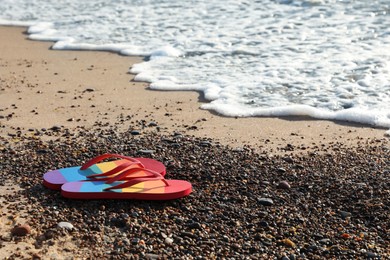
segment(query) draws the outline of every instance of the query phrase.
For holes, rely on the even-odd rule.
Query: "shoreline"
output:
[[[278,118],[257,117],[253,118],[230,118],[217,115],[212,112],[200,109],[200,96],[198,92],[174,91],[155,91],[147,89],[148,83],[133,81],[134,75],[127,73],[131,65],[142,61],[142,57],[130,57],[108,52],[94,51],[64,51],[50,50],[51,42],[40,42],[26,39],[25,28],[0,26],[0,33],[4,36],[1,40],[0,59],[3,67],[0,76],[3,82],[0,91],[0,121],[1,127],[0,134],[4,136],[17,130],[25,132],[58,126],[70,129],[74,129],[80,126],[91,127],[97,120],[111,124],[122,124],[122,129],[126,130],[132,122],[149,120],[159,125],[161,132],[167,133],[176,131],[199,137],[207,137],[235,147],[249,145],[260,151],[277,154],[285,152],[286,145],[302,150],[313,149],[313,143],[324,145],[340,142],[348,146],[355,146],[365,140],[386,139],[385,134],[386,130],[355,124],[292,117]]]

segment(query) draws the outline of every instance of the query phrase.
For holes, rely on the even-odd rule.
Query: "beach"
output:
[[[133,81],[134,76],[127,71],[133,64],[142,62],[143,57],[130,57],[108,52],[76,51],[56,51],[50,49],[53,43],[27,40],[26,28],[14,27],[0,27],[0,143],[2,167],[0,190],[1,211],[2,215],[0,257],[35,259],[102,258],[121,259],[132,256],[136,258],[188,258],[202,256],[211,258],[232,257],[294,259],[307,257],[311,259],[335,258],[388,257],[389,253],[389,138],[385,136],[386,130],[362,125],[303,118],[235,118],[223,117],[199,107],[205,101],[198,92],[150,91],[147,83]],[[130,156],[141,155],[161,160],[166,166],[170,178],[186,179],[193,183],[194,191],[190,196],[180,200],[161,203],[148,202],[74,201],[63,199],[58,192],[47,189],[41,185],[42,175],[48,170],[80,164],[101,153],[125,153]],[[26,236],[9,235],[14,227],[26,223],[32,228]],[[62,221],[74,223],[70,229],[57,228],[57,223]],[[281,180],[290,184],[281,188]],[[264,199],[272,198],[272,202],[264,203]]]

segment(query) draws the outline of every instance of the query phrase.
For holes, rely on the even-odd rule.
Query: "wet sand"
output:
[[[191,92],[152,91],[147,89],[147,83],[133,82],[133,76],[127,72],[132,64],[143,61],[141,57],[126,57],[106,52],[57,51],[49,50],[52,43],[26,40],[25,29],[13,27],[0,27],[1,38],[0,53],[1,70],[0,107],[1,134],[13,133],[18,129],[23,132],[33,129],[39,129],[57,126],[71,129],[81,126],[89,128],[97,121],[113,124],[120,124],[122,129],[128,129],[132,122],[143,120],[147,123],[156,121],[162,132],[178,131],[199,137],[209,137],[236,147],[250,145],[260,151],[271,153],[284,153],[287,144],[301,151],[320,145],[326,145],[337,142],[352,146],[367,140],[384,138],[385,130],[354,124],[297,118],[227,118],[216,115],[209,111],[200,109],[202,98],[199,93]]]
[[[0,197],[1,204],[0,257],[35,259],[77,257],[120,259],[132,256],[136,258],[163,258],[201,256],[213,258],[244,256],[258,258],[303,259],[389,257],[389,197],[389,140],[384,135],[386,130],[352,124],[296,118],[227,118],[199,109],[203,97],[194,92],[164,92],[147,90],[147,83],[133,82],[133,76],[126,71],[132,64],[142,61],[142,57],[125,57],[106,52],[52,51],[50,42],[27,41],[23,28],[0,27],[0,148],[1,152]],[[167,178],[188,180],[193,183],[194,191],[189,197],[171,202],[97,201],[84,202],[63,199],[58,192],[46,189],[41,183],[42,174],[51,169],[79,165],[94,156],[105,152],[151,157],[163,162],[167,168]],[[30,230],[26,236],[18,236],[12,233],[13,227],[28,223]],[[58,228],[58,222],[72,223],[72,228]]]

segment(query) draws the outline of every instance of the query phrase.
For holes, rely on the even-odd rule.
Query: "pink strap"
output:
[[[170,186],[164,178],[155,177],[149,178],[144,177],[146,178],[136,178],[132,180],[128,180],[122,183],[115,186],[109,187],[104,189],[104,191],[108,191],[114,189],[118,189],[130,187],[137,184],[142,182],[158,180],[162,180],[166,186]]]
[[[131,162],[125,162],[123,163],[111,170],[110,171],[98,174],[95,174],[87,176],[89,178],[101,177],[106,176],[110,176],[118,173],[125,170],[133,165],[138,165],[141,163]]]
[[[110,184],[116,181],[119,181],[127,179],[129,175],[142,171],[144,172],[151,173],[151,175],[142,177],[134,177],[135,179],[140,178],[158,178],[163,179],[164,177],[160,174],[154,171],[148,169],[142,168],[131,168],[127,170],[126,170],[119,174],[110,178],[110,179],[105,182],[109,184]]]
[[[170,186],[161,174],[151,170],[142,168],[132,168],[130,169],[125,171],[113,177],[106,181],[107,184],[110,184],[116,181],[119,181],[125,179],[123,183],[104,189],[106,191],[114,189],[117,189],[129,187],[139,183],[142,182],[150,181],[155,180],[162,180],[166,186]],[[152,174],[150,176],[142,177],[135,177],[132,179],[126,179],[125,178],[134,173],[138,172],[141,171],[145,171]]]
[[[97,163],[100,162],[105,159],[110,158],[119,158],[131,161],[132,162],[140,164],[143,168],[145,166],[140,162],[137,160],[133,158],[117,154],[103,154],[92,159],[87,162],[79,169],[84,170],[85,170]]]

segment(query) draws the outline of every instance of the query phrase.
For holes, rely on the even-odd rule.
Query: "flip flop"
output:
[[[69,167],[50,171],[44,174],[43,179],[43,184],[50,189],[60,190],[62,185],[68,182],[83,181],[94,180],[105,181],[125,170],[133,168],[137,168],[148,169],[158,173],[163,176],[167,173],[164,164],[153,159],[145,158],[135,158],[114,154],[103,154],[90,160],[80,167],[81,166]],[[147,175],[143,170],[139,170],[131,177],[142,177]],[[100,162],[109,158],[119,158],[120,160],[105,162]]]
[[[64,183],[61,188],[61,194],[63,197],[75,199],[126,199],[149,200],[168,200],[180,198],[189,195],[192,190],[192,186],[189,182],[181,180],[166,180],[161,174],[147,169],[139,168],[132,168],[121,173],[105,181],[81,181]],[[138,170],[149,173],[144,177],[134,177]]]

